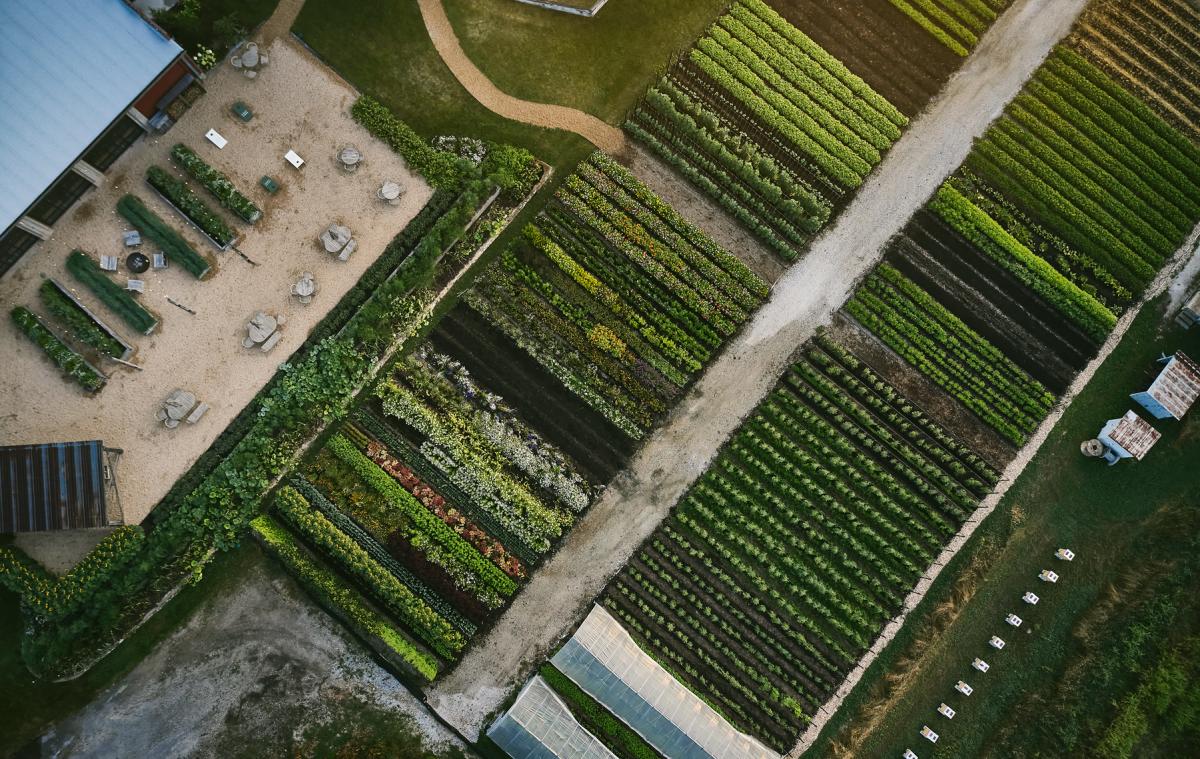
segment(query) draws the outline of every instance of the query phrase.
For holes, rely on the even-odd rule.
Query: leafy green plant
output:
[[[20,330],[45,352],[48,357],[56,364],[65,376],[81,385],[86,391],[95,392],[102,388],[107,379],[94,369],[77,353],[59,339],[33,312],[21,305],[11,310],[11,317]]]
[[[46,309],[64,325],[71,336],[105,354],[120,359],[125,353],[125,346],[106,331],[88,314],[66,295],[50,280],[45,280],[39,288],[39,296]]]
[[[136,301],[130,293],[122,288],[105,275],[93,258],[77,249],[71,252],[67,259],[67,268],[75,278],[88,288],[107,306],[120,316],[130,327],[143,334],[148,334],[157,326],[158,320]]]
[[[224,206],[248,223],[255,223],[262,217],[262,211],[256,205],[236,189],[232,181],[225,175],[210,165],[184,144],[178,143],[172,149],[170,155],[172,160],[206,188]]]
[[[236,237],[234,232],[219,215],[213,211],[180,180],[172,176],[158,166],[149,166],[146,172],[146,181],[158,191],[185,216],[193,222],[202,231],[222,247],[227,247]]]

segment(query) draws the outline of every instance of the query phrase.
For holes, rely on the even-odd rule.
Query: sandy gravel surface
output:
[[[530,102],[508,95],[495,86],[479,68],[473,64],[461,46],[440,0],[417,0],[426,28],[437,51],[460,84],[485,107],[503,117],[532,125],[569,131],[580,135],[611,155],[623,152],[626,143],[624,133],[619,129],[589,114],[568,107]]]
[[[269,47],[270,66],[252,82],[225,63],[207,77],[207,92],[165,136],[144,139],[108,171],[109,184],[93,191],[55,226],[52,239],[39,243],[0,282],[0,307],[4,312],[21,303],[42,311],[35,291],[45,275],[57,278],[138,347],[134,359],[143,372],[103,363],[100,368],[113,376],[98,396],[89,397],[60,377],[48,359],[5,318],[0,337],[0,440],[10,443],[102,439],[106,446],[125,450],[116,474],[126,523],[137,523],[237,414],[428,199],[432,190],[393,152],[352,121],[347,112],[357,93],[287,36]],[[155,334],[136,337],[65,270],[66,254],[74,248],[121,256],[120,283],[128,277],[119,235],[127,226],[115,212],[116,200],[127,191],[135,193],[219,267],[217,273],[201,283],[177,265],[162,272],[146,271],[142,303],[162,318]],[[167,158],[174,143],[183,142],[232,178],[241,190],[264,209],[264,218],[252,227],[221,210],[228,223],[245,236],[237,246],[260,266],[252,267],[233,252],[220,253],[153,192],[142,179],[146,168],[155,163],[180,175]],[[167,430],[154,419],[155,406],[175,387],[187,388],[212,407],[200,423]],[[242,348],[245,322],[259,309],[288,316],[281,343],[269,354]],[[344,264],[317,247],[316,235],[334,219],[348,225],[359,241],[356,253]],[[335,152],[346,143],[356,144],[366,155],[363,168],[348,176],[335,165]],[[303,271],[313,271],[320,290],[309,306],[300,305],[288,292]],[[386,206],[374,194],[385,179],[395,179],[408,188],[400,207]],[[245,101],[256,114],[246,125],[228,113],[235,100]],[[283,189],[270,197],[256,183],[266,173],[278,179]],[[300,172],[285,163],[282,156],[290,147],[308,161]],[[215,128],[230,141],[221,151],[203,138],[208,128]],[[167,295],[198,312],[193,316],[166,302]],[[214,198],[194,184],[193,189],[215,209]]]
[[[135,668],[79,712],[55,726],[43,739],[43,756],[108,759],[174,757],[287,756],[290,743],[306,728],[331,721],[348,721],[341,709],[376,712],[374,720],[407,721],[427,737],[427,748],[462,747],[460,742],[333,620],[311,604],[271,559],[263,559],[229,592],[220,593]]]
[[[843,303],[857,280],[877,262],[883,244],[898,231],[967,154],[974,138],[998,115],[1053,46],[1067,32],[1086,0],[1018,0],[981,42],[978,50],[926,112],[913,122],[838,221],[817,240],[809,253],[776,283],[771,297],[745,330],[713,364],[663,428],[652,437],[619,480],[582,519],[553,558],[538,571],[496,626],[475,644],[454,671],[430,691],[430,702],[442,717],[471,737],[508,691],[522,681],[582,617],[591,601],[710,461],[729,434],[771,388],[798,347]]]

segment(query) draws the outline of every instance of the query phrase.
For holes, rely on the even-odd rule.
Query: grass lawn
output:
[[[178,628],[207,600],[233,587],[254,563],[266,560],[256,545],[251,543],[236,551],[217,555],[205,571],[204,578],[198,585],[187,587],[115,651],[82,677],[65,683],[52,683],[34,680],[20,659],[20,640],[22,633],[22,617],[16,595],[0,589],[0,755],[8,756],[42,735],[51,725],[86,705],[99,693],[135,667],[149,652]]]
[[[610,0],[595,18],[588,19],[507,0],[442,0],[467,56],[504,92],[523,99],[574,107],[618,125],[650,84],[662,74],[672,55],[686,51],[727,4],[727,0]]]
[[[572,167],[592,149],[588,142],[570,133],[533,127],[499,117],[483,107],[458,83],[431,44],[415,0],[374,0],[356,5],[349,13],[343,0],[307,0],[293,29],[325,62],[362,91],[377,98],[425,138],[441,135],[463,135],[512,144],[527,148],[558,171]]]
[[[1200,329],[1187,333],[1164,323],[1162,299],[1146,307],[996,510],[946,570],[894,643],[874,666],[808,755],[830,756],[830,735],[859,756],[898,756],[908,747],[922,757],[1061,755],[1066,740],[1087,752],[1114,722],[1119,702],[1171,647],[1200,632],[1200,599],[1195,592],[1200,508],[1200,408],[1184,420],[1153,423],[1164,435],[1144,461],[1108,466],[1080,455],[1079,442],[1095,436],[1103,422],[1134,406],[1127,394],[1144,389],[1159,367],[1153,359],[1179,349],[1200,357]],[[1078,554],[1071,564],[1052,558],[1056,547],[1069,547]],[[942,736],[936,747],[917,734],[926,723]],[[959,713],[951,722],[934,711],[943,700]],[[1060,573],[1056,586],[1036,579],[1042,568]],[[952,690],[959,678],[976,688],[969,698]],[[986,674],[975,671],[970,663],[977,655],[992,665]],[[1003,622],[1009,611],[1026,621],[1018,631]],[[1026,606],[1020,596],[1030,590],[1042,597],[1038,606]],[[997,634],[1009,643],[1003,651],[993,650],[986,641]],[[1102,677],[1109,688],[1073,688]]]

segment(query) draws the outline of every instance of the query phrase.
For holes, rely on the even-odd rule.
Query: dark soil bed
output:
[[[843,63],[905,114],[913,118],[921,111],[965,60],[946,48],[927,32],[885,0],[767,0],[777,11]]]
[[[502,334],[469,308],[459,305],[441,321],[431,338],[438,350],[450,354],[463,363],[472,375],[519,410],[522,417],[535,428],[540,430],[579,465],[590,481],[606,484],[624,465],[636,448],[636,443],[563,387],[560,382]]]
[[[1015,448],[969,410],[931,382],[845,313],[839,310],[835,315],[829,329],[831,336],[842,344],[953,436],[975,451],[997,469],[1002,469],[1016,454]]]

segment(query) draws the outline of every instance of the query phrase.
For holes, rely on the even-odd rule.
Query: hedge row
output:
[[[89,392],[96,392],[104,386],[106,379],[94,369],[77,353],[58,338],[34,313],[24,306],[12,308],[11,317],[20,330],[45,352],[48,357],[58,366],[64,376],[76,382]]]
[[[434,188],[448,188],[460,184],[464,176],[471,168],[471,163],[452,154],[434,149],[407,124],[398,118],[386,107],[370,96],[362,95],[351,107],[351,117],[372,134],[400,154],[409,167],[422,175]]]
[[[211,271],[211,267],[206,259],[198,254],[185,239],[145,205],[140,199],[131,194],[126,194],[116,203],[119,214],[140,230],[142,234],[161,247],[168,259],[175,261],[200,280]]]
[[[146,181],[158,191],[185,216],[189,219],[202,231],[220,246],[225,247],[232,243],[236,236],[234,232],[217,213],[210,208],[182,181],[172,176],[160,167],[151,165],[146,172]]]
[[[139,333],[148,334],[157,326],[158,320],[138,303],[131,294],[107,277],[93,258],[79,250],[74,250],[68,255],[67,268],[76,279],[89,289],[108,307]]]

